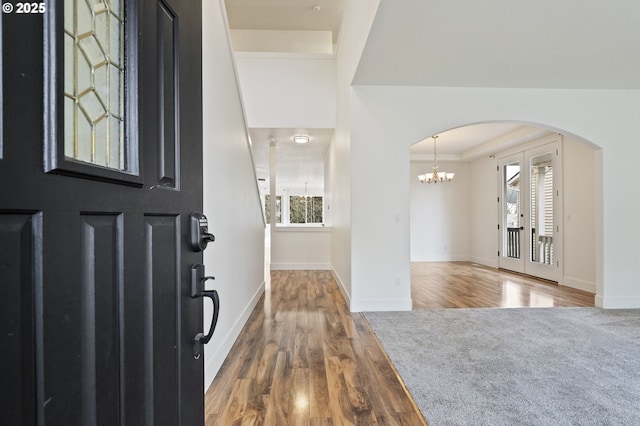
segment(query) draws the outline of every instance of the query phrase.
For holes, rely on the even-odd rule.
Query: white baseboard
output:
[[[384,311],[412,311],[412,299],[365,299],[351,302],[350,307],[351,312],[361,312]]]
[[[426,258],[411,258],[409,262],[460,262],[469,261],[471,257],[464,255],[438,255],[436,256],[430,256]]]
[[[204,391],[207,391],[230,351],[232,346],[246,323],[265,290],[265,283],[264,280],[225,336],[221,342],[217,342],[217,345],[211,345],[205,346],[205,355],[208,348],[215,348],[214,354],[209,357],[205,356],[205,359],[209,358],[205,365],[205,387]]]
[[[498,269],[499,265],[498,260],[496,259],[492,259],[477,257],[473,257],[473,256],[469,258],[469,261],[474,263]]]
[[[564,277],[561,285],[593,293],[596,293],[596,283],[578,279],[571,277]]]
[[[602,308],[603,306],[603,299],[601,295],[596,294],[595,296],[595,300],[594,301],[595,307]]]
[[[635,309],[640,308],[640,297],[603,297],[599,295],[596,295],[596,306],[601,307],[605,309]]]
[[[270,263],[270,270],[331,270],[331,265],[324,263]]]
[[[333,267],[331,267],[331,272],[333,277],[336,281],[341,292],[347,304],[347,306],[350,306],[351,302],[351,298],[346,289],[346,287]]]

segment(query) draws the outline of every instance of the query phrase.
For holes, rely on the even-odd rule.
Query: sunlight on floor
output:
[[[530,294],[530,298],[529,307],[554,307],[554,298],[546,294],[537,292],[532,290]]]
[[[533,290],[528,291],[519,284],[512,281],[506,281],[502,287],[502,300],[501,307],[554,307],[554,300],[552,296]]]
[[[502,287],[502,300],[501,307],[523,307],[521,286],[518,284],[511,281],[506,281]]]

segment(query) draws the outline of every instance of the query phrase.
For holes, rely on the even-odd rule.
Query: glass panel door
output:
[[[559,135],[557,140],[499,160],[500,182],[500,238],[499,267],[510,270],[546,279],[559,282],[561,277],[560,263],[562,236],[559,219],[562,215],[560,198],[561,178],[561,143]]]
[[[500,260],[500,267],[520,272],[524,272],[522,242],[526,241],[523,237],[524,222],[523,221],[523,212],[521,190],[523,187],[521,168],[522,162],[522,153],[514,156],[508,157],[500,160],[501,189],[500,204],[501,213],[500,234],[501,241]]]
[[[525,265],[525,273],[531,275],[550,280],[559,282],[561,278],[560,260],[561,256],[561,228],[562,205],[560,201],[561,177],[561,143],[558,135],[558,140],[524,152],[524,159],[528,169],[527,176],[527,184],[528,192],[526,201],[527,231],[527,255]]]

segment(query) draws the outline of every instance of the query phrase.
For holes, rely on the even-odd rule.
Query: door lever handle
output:
[[[205,276],[205,267],[201,264],[196,264],[191,267],[191,298],[206,297],[211,298],[213,305],[213,313],[209,330],[207,334],[199,333],[193,338],[193,355],[195,359],[199,359],[202,353],[202,349],[203,345],[208,343],[211,339],[214,331],[216,327],[219,313],[219,297],[216,290],[205,290],[205,285],[206,281],[216,279],[212,276]]]

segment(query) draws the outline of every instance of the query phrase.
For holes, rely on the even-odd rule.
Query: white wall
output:
[[[352,216],[351,205],[351,173],[350,112],[351,82],[380,0],[353,0],[345,3],[343,18],[336,61],[336,116],[334,136],[327,155],[325,179],[325,193],[328,199],[326,223],[330,224],[332,229],[331,248],[331,264],[334,276],[347,302],[351,305],[352,260],[351,233]]]
[[[418,181],[417,176],[425,173],[431,173],[433,162],[417,161],[412,161],[410,165],[410,258],[411,262],[432,261],[469,261],[470,246],[470,220],[474,214],[470,207],[469,183],[471,179],[468,164],[463,162],[439,162],[439,171],[455,172],[455,178],[450,182],[434,184],[423,184]]]
[[[264,57],[247,54],[236,54],[238,73],[249,128],[334,128],[336,121],[336,76],[334,59],[313,59],[302,57]]]
[[[370,310],[411,310],[410,290],[409,213],[409,143],[402,144],[403,139],[398,137],[388,125],[386,114],[373,116],[369,105],[361,95],[361,88],[355,87],[351,100],[351,196],[352,220],[351,224],[352,274],[351,310],[356,312]],[[414,137],[411,144],[424,138]]]
[[[255,174],[248,142],[248,137],[222,8],[223,0],[205,0],[203,4],[203,66],[204,200],[204,212],[209,218],[210,231],[217,237],[204,253],[204,260],[207,274],[215,276],[216,280],[208,283],[208,287],[219,290],[221,308],[217,327],[210,344],[205,347],[205,391],[211,383],[264,289],[264,224]],[[204,328],[208,329],[211,316],[210,301],[205,301]]]
[[[498,264],[497,252],[498,248],[497,224],[499,223],[497,198],[498,194],[498,180],[496,168],[497,160],[488,156],[484,156],[473,161],[469,164],[470,182],[470,257],[470,261],[497,268]]]
[[[596,149],[572,137],[563,137],[564,207],[564,276],[562,284],[568,286],[592,292],[596,292],[596,269],[595,265],[596,257],[596,216],[595,155]]]
[[[275,231],[271,233],[271,270],[326,270],[330,269],[330,254],[331,232],[329,228],[317,226],[291,226],[289,227],[276,227]]]
[[[640,185],[634,174],[636,159],[640,157],[637,127],[637,113],[640,109],[640,91],[466,88],[424,87],[353,86],[351,102],[351,128],[352,306],[361,309],[379,309],[381,300],[410,299],[409,272],[409,189],[406,183],[409,178],[409,146],[424,137],[467,124],[508,120],[539,124],[585,139],[602,148],[602,228],[597,228],[596,241],[602,241],[602,249],[596,248],[597,281],[596,304],[605,307],[640,307],[640,282],[634,270],[640,259],[636,245],[640,237],[640,228],[630,226],[634,217],[640,217]],[[372,209],[381,199],[385,201],[383,207]],[[394,277],[400,277],[400,286],[394,286]],[[400,222],[394,220],[399,214]]]

